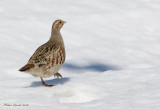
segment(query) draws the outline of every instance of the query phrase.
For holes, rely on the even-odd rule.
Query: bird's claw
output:
[[[47,87],[51,87],[55,85],[53,85],[43,84],[43,86]]]
[[[62,78],[62,75],[61,74],[57,72],[57,73],[54,74],[54,77],[61,78]]]

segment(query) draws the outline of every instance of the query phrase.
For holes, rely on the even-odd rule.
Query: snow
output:
[[[0,52],[0,67],[1,71],[0,76],[0,109],[53,109],[135,109],[159,109],[160,105],[160,55],[160,26],[160,1],[156,0],[83,0],[79,1],[73,0],[33,0],[1,0],[0,7],[0,39]],[[54,84],[55,86],[50,88],[42,87],[40,79],[18,71],[26,63],[37,47],[46,42],[50,36],[51,26],[55,19],[62,19],[67,21],[61,31],[66,47],[67,56],[65,64],[59,72],[60,72],[64,78],[60,79],[52,77],[45,79],[45,82],[49,84]],[[28,104],[28,106],[5,106],[5,104],[22,104]]]

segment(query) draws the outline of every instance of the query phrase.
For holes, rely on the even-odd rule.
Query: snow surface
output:
[[[1,0],[0,5],[0,55],[0,67],[1,71],[0,76],[0,109],[80,109],[160,109],[160,28],[160,0],[78,0],[80,1],[72,0]],[[45,79],[45,82],[49,84],[54,84],[55,86],[50,88],[42,87],[40,79],[18,71],[18,69],[26,63],[37,47],[49,40],[52,23],[57,19],[62,19],[67,21],[61,31],[66,47],[67,56],[65,64],[59,72],[65,77],[61,79],[54,78],[54,77]],[[19,106],[5,106],[4,104],[29,104],[29,106],[17,107]]]

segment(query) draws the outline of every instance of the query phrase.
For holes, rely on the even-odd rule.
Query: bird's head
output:
[[[66,22],[62,20],[59,19],[55,21],[52,26],[52,30],[56,30],[59,31]]]

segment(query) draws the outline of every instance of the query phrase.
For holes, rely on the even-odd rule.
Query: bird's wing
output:
[[[30,59],[29,58],[28,64],[35,64],[40,66],[48,64],[49,61],[52,61],[50,60],[51,56],[56,55],[57,55],[57,53],[61,47],[59,45],[55,44],[51,44],[45,43],[45,44],[39,47],[34,53]]]

